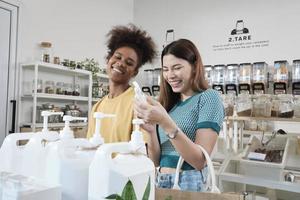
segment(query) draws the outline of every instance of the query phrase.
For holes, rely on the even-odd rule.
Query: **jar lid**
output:
[[[277,60],[279,61],[274,61],[274,63],[288,63],[287,60]]]
[[[240,63],[240,67],[242,65],[251,65],[251,63]]]
[[[49,42],[41,42],[40,46],[41,44],[41,47],[49,48],[53,45]]]

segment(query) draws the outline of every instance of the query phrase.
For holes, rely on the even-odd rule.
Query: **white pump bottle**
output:
[[[63,118],[63,121],[65,121],[65,125],[62,131],[60,131],[60,135],[59,135],[61,140],[69,139],[73,139],[74,138],[74,134],[72,130],[70,128],[70,122],[74,120],[78,120],[86,122],[87,120],[87,118],[85,117],[74,117],[67,115],[66,114]]]
[[[111,118],[117,116],[114,114],[107,114],[99,112],[95,112],[94,115],[95,120],[96,118],[95,131],[93,135],[90,139],[90,143],[94,146],[98,146],[104,143],[104,140],[102,136],[101,135],[100,131],[101,123],[101,119],[106,118]]]

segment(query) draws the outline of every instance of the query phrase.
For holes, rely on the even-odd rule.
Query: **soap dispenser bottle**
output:
[[[140,125],[145,123],[144,122],[142,119],[139,119],[137,118],[132,120],[132,124],[134,125],[134,130],[132,131],[130,143],[132,147],[132,150],[136,152],[139,152],[146,155],[146,150],[142,132],[140,130]]]
[[[101,119],[106,118],[111,118],[117,116],[114,114],[107,114],[100,112],[95,112],[94,115],[95,120],[96,118],[95,131],[93,135],[90,139],[90,143],[95,147],[96,147],[104,143],[104,140],[102,136],[101,135],[100,131],[101,123]]]
[[[38,178],[44,178],[45,176],[45,167],[46,159],[48,151],[48,146],[49,142],[53,142],[59,140],[59,136],[58,132],[50,131],[48,129],[48,117],[52,115],[63,115],[63,112],[56,112],[44,111],[43,110],[42,115],[44,119],[43,126],[43,128],[41,132],[37,132],[29,141],[25,146],[23,154],[23,159],[22,174],[26,176],[30,176]]]

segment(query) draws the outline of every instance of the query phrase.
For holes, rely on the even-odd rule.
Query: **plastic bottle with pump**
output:
[[[74,117],[66,115],[63,119],[65,121],[65,125],[59,136],[60,140],[54,143],[49,144],[49,148],[47,157],[46,162],[46,175],[45,180],[52,184],[57,184],[61,185],[62,191],[62,200],[76,200],[87,199],[87,192],[88,174],[89,166],[94,156],[96,150],[90,150],[86,151],[81,147],[91,147],[90,143],[87,139],[81,138],[74,138],[73,132],[70,128],[70,122],[76,120],[87,121],[87,118],[83,117]]]
[[[137,199],[142,199],[147,186],[148,181],[150,180],[149,200],[154,200],[155,180],[155,170],[154,163],[145,155],[146,151],[142,133],[139,129],[139,125],[145,123],[140,119],[134,119],[133,122],[135,129],[132,133],[131,137],[131,141],[127,142],[104,144],[99,147],[90,166],[89,175],[89,187],[88,194],[89,200],[96,200],[105,199],[108,195],[117,194],[121,195],[126,183],[130,180],[133,185]],[[135,98],[139,98],[139,100],[146,101],[146,99],[136,82],[134,82],[136,94]],[[115,157],[111,156],[115,153],[119,153]]]
[[[43,128],[41,132],[37,132],[29,141],[25,146],[23,154],[23,159],[22,173],[23,175],[28,176],[39,178],[44,178],[45,176],[45,166],[48,149],[48,146],[49,142],[53,142],[59,140],[59,136],[58,132],[50,131],[48,129],[48,117],[54,115],[63,115],[63,112],[56,112],[44,111],[42,112],[43,120]]]
[[[105,118],[109,118],[117,116],[114,114],[107,114],[99,112],[95,112],[94,115],[95,120],[96,118],[95,131],[93,135],[90,139],[91,144],[95,146],[95,147],[100,145],[104,143],[104,140],[100,132],[101,124],[101,119]]]

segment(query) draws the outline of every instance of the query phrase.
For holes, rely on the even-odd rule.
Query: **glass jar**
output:
[[[80,85],[79,84],[75,84],[74,87],[73,96],[80,96]]]
[[[294,100],[294,104],[293,102],[294,108],[294,117],[299,118],[300,118],[300,97],[295,97]]]
[[[57,82],[56,85],[56,94],[64,95],[65,94],[64,89],[64,82]]]
[[[247,94],[240,94],[237,99],[237,115],[240,116],[250,116],[252,115],[252,111],[253,105],[252,106],[251,96]]]
[[[43,81],[40,79],[38,79],[37,82],[37,93],[42,93],[43,91]],[[34,94],[35,90],[34,92],[35,85],[34,87],[35,81],[36,80],[33,80],[32,87],[32,91]]]
[[[207,82],[210,87],[212,86],[212,74],[213,70],[212,72],[212,66],[210,65],[206,65],[204,66],[205,72],[205,78]]]
[[[64,83],[64,87],[65,95],[73,95],[73,84],[69,83]]]
[[[55,86],[54,81],[46,81],[45,84],[45,93],[52,94],[56,93],[55,92]]]
[[[293,99],[292,95],[282,94],[280,95],[278,95],[279,104],[278,107],[278,117],[283,118],[292,118],[294,115],[293,103]]]
[[[41,47],[42,55],[41,60],[44,62],[50,63],[50,60],[52,52],[52,44],[49,42],[41,42],[40,47]]]
[[[270,95],[264,94],[266,95],[255,95],[253,99],[253,116],[256,117],[270,117],[271,115],[271,108],[272,106],[271,99]]]

